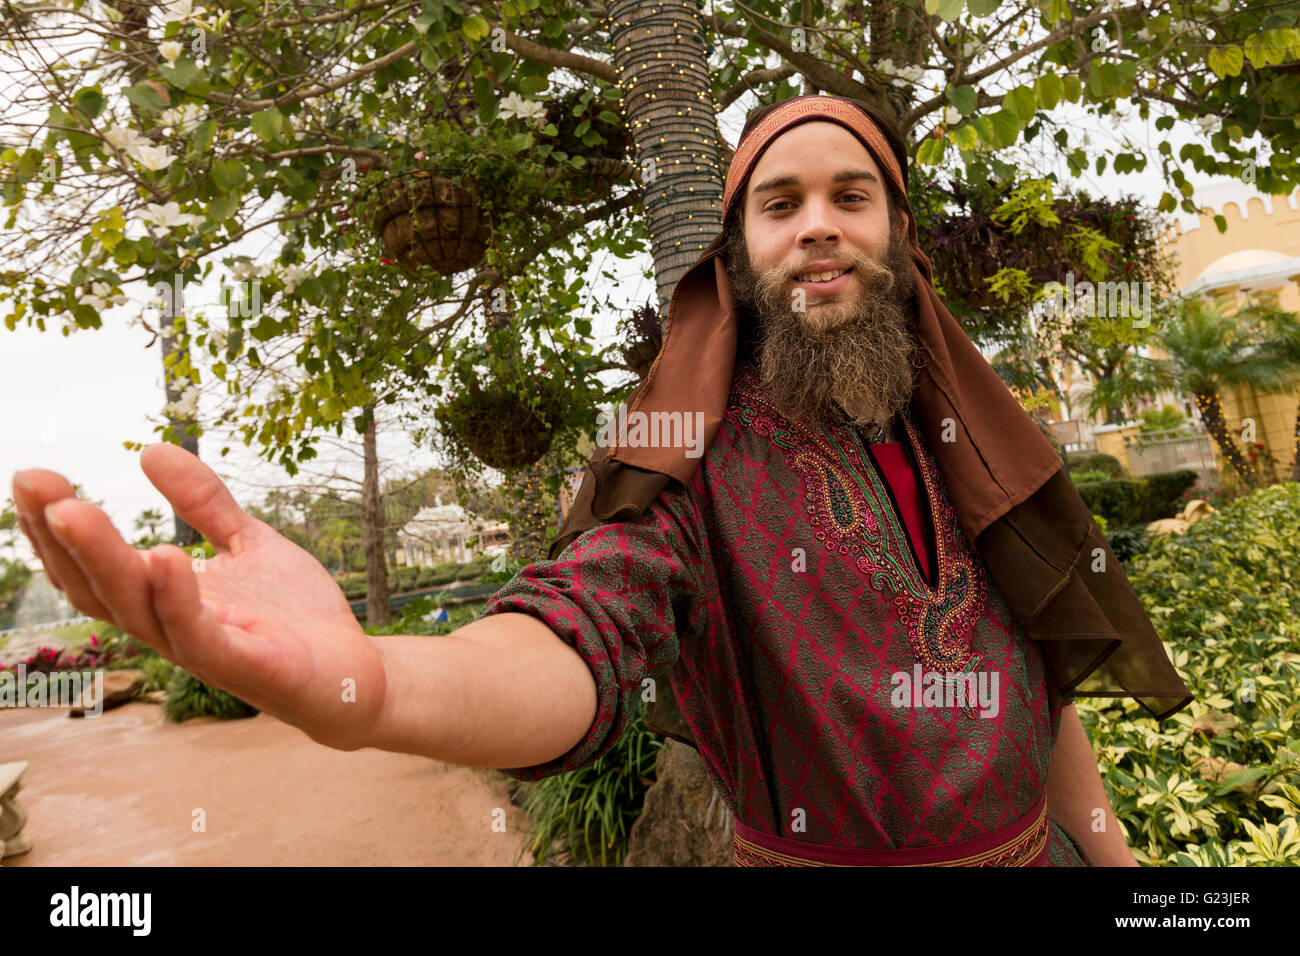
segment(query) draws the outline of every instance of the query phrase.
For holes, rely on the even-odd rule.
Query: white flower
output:
[[[285,293],[293,293],[301,282],[307,277],[309,271],[305,268],[300,266],[295,265],[287,267],[284,271],[283,281]]]
[[[140,214],[141,220],[147,223],[153,223],[159,226],[170,230],[180,226],[201,224],[205,219],[201,216],[180,212],[179,203],[172,201],[165,204],[146,204],[145,208]]]
[[[545,106],[542,102],[525,100],[516,93],[511,92],[503,102],[500,113],[505,119],[520,118],[530,121],[539,120],[544,122],[546,117]]]
[[[173,41],[167,41],[160,44],[158,48],[160,54],[168,61],[169,65],[174,66],[183,51],[183,47],[179,42]]]
[[[1221,14],[1227,12],[1230,7],[1230,3],[1229,0],[1219,0],[1221,1],[1210,6],[1210,10],[1215,13]]]
[[[878,68],[880,72],[886,75],[894,75],[895,69],[892,59],[885,58],[879,61]]]
[[[1136,33],[1136,38],[1143,42],[1148,42],[1153,39],[1153,35],[1145,26]]]
[[[209,340],[215,347],[218,353],[222,352],[225,348],[228,340],[228,330],[217,329],[209,332]]]
[[[205,7],[192,8],[192,0],[172,0],[163,10],[163,18],[166,23],[176,21],[183,22],[195,18],[206,11]]]
[[[163,147],[142,146],[138,144],[128,149],[129,154],[142,166],[151,171],[158,171],[164,169],[176,159]]]
[[[1219,126],[1221,121],[1218,117],[1210,116],[1197,117],[1196,121],[1204,133],[1210,133],[1216,131]]]
[[[236,281],[248,281],[264,273],[265,270],[253,263],[248,261],[237,261],[230,268],[231,274]]]
[[[116,150],[129,152],[137,147],[147,145],[150,141],[134,130],[120,126],[114,126],[103,132],[104,139]]]
[[[122,292],[112,293],[112,286],[106,283],[96,282],[91,285],[92,295],[103,300],[112,305],[119,305],[124,304],[129,300]]]
[[[186,387],[177,401],[164,406],[162,413],[170,418],[181,420],[195,419],[198,413],[198,403],[200,392],[200,387],[191,382]]]
[[[957,108],[951,106],[946,109],[944,116],[945,123],[950,126],[954,126],[961,121],[962,115]]]
[[[197,127],[202,115],[202,108],[197,104],[190,103],[168,109],[159,114],[160,121],[163,125],[172,126],[183,134],[187,134]]]

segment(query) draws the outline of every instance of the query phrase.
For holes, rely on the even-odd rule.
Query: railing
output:
[[[1179,428],[1145,432],[1125,437],[1131,470],[1135,476],[1139,476],[1187,469],[1197,472],[1201,487],[1218,487],[1218,470],[1212,442],[1207,433],[1189,425]]]

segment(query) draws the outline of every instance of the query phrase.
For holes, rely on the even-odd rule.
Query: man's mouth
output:
[[[822,283],[828,283],[852,270],[850,269],[842,269],[833,271],[808,273],[801,275],[795,276],[797,282]]]

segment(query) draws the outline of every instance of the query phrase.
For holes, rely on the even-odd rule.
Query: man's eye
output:
[[[865,201],[869,198],[863,194],[857,193],[848,193],[841,197],[841,200],[852,202],[858,202]],[[793,205],[788,201],[782,200],[774,203],[765,209],[766,212],[776,212],[779,206],[788,205]]]

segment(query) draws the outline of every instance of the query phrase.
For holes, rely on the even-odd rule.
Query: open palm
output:
[[[101,509],[76,498],[70,483],[56,473],[34,469],[16,474],[13,491],[20,524],[37,551],[52,581],[82,613],[113,623],[203,680],[303,729],[314,739],[342,748],[362,745],[383,704],[385,679],[381,656],[351,613],[344,595],[327,571],[305,551],[241,509],[217,475],[192,454],[174,445],[163,444],[146,448],[141,457],[142,469],[179,515],[212,543],[217,554],[211,560],[195,559],[171,544],[140,551],[127,544]]]

